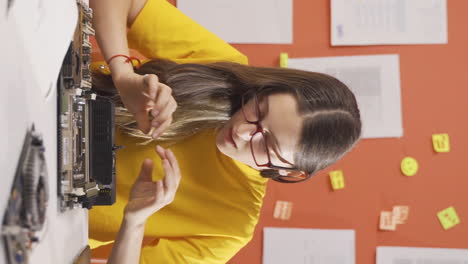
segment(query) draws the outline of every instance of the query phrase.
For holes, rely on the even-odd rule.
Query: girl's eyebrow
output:
[[[268,135],[273,139],[274,146],[273,148],[277,154],[279,154],[283,155],[280,147],[279,142],[276,137],[271,131],[268,127],[267,131]],[[270,107],[269,101],[269,97],[267,96],[265,101],[267,105],[265,113],[261,113],[261,108],[260,111],[260,115],[262,116],[262,120],[263,122],[269,113],[269,105]],[[262,123],[262,127],[264,127],[263,125]],[[260,105],[260,102],[259,103]],[[267,143],[268,145],[268,142]]]
[[[273,147],[269,146],[267,147],[271,147],[275,153],[276,157],[281,161],[288,164],[293,164],[291,163],[282,157],[283,155],[278,139],[276,137],[268,127],[266,131],[267,132],[268,138],[272,138],[273,140]],[[270,106],[269,102],[268,97],[266,97],[267,99],[265,100],[267,105],[265,113],[260,113],[262,117],[262,121],[264,121],[266,117],[269,113],[269,106]],[[265,141],[267,141],[266,144],[268,145],[268,140]],[[262,127],[264,127],[262,123]]]

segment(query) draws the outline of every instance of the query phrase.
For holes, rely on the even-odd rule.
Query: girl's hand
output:
[[[168,86],[159,82],[158,78],[155,74],[140,75],[133,72],[129,72],[120,75],[114,78],[114,83],[126,108],[132,113],[137,123],[140,130],[146,134],[150,132],[151,127],[155,127],[151,137],[156,138],[172,123],[172,115],[178,106],[172,95],[172,89]],[[148,115],[149,110],[153,119],[150,124],[149,113]]]
[[[162,164],[165,172],[165,177],[161,180],[154,182],[152,178],[153,163],[151,159],[147,159],[143,162],[140,174],[136,180],[131,190],[130,194],[129,201],[124,211],[126,220],[133,225],[144,225],[149,217],[156,212],[173,201],[181,178],[180,170],[176,159],[172,151],[166,150],[157,145],[156,150],[162,160]]]

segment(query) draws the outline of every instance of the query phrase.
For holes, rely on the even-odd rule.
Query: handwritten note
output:
[[[292,44],[293,38],[293,0],[257,0],[253,1],[249,0],[215,0],[178,0],[177,5],[178,9],[204,27],[227,42],[232,43],[286,44]]]
[[[288,53],[281,53],[280,56],[280,67],[283,68],[287,68],[288,66]]]
[[[396,229],[396,222],[394,218],[393,213],[389,211],[382,211],[380,215],[380,224],[379,226],[381,230],[391,231],[395,231]]]
[[[417,160],[411,157],[406,157],[402,160],[401,165],[401,170],[404,175],[409,176],[414,176],[417,172],[419,168],[419,166]]]
[[[335,190],[343,189],[345,187],[345,183],[343,173],[341,170],[337,170],[335,171],[331,171],[329,174],[332,188]]]
[[[362,130],[362,138],[369,138],[403,137],[400,85],[400,70],[399,55],[395,54],[383,54],[380,55],[344,56],[322,57],[296,58],[289,58],[288,63],[288,68],[323,73],[330,75],[338,79],[347,85],[354,92],[360,111],[363,125]]]
[[[396,224],[402,224],[406,223],[407,220],[409,215],[409,206],[404,206],[400,205],[398,206],[394,206],[393,209],[393,216]]]
[[[394,0],[331,0],[331,40],[332,46],[341,45],[370,45],[393,44],[444,44],[448,43],[447,18],[447,0],[412,0],[408,1]]]
[[[434,134],[432,135],[432,139],[434,151],[439,152],[450,152],[450,144],[449,135],[445,133],[443,134]]]
[[[277,228],[265,227],[263,234],[263,264],[279,264],[300,263],[309,264],[313,263],[328,264],[355,264],[356,255],[355,238],[355,230],[349,230],[341,229],[337,230],[329,229],[315,229],[293,228]]]
[[[451,206],[439,212],[438,212],[437,216],[438,216],[440,222],[445,230],[447,230],[459,224],[460,222],[460,220],[453,206]]]
[[[457,264],[468,263],[468,249],[459,249],[437,248],[426,248],[404,247],[377,247],[376,264]]]
[[[292,212],[292,203],[287,201],[277,201],[275,205],[274,213],[273,216],[275,219],[288,220],[290,219]]]

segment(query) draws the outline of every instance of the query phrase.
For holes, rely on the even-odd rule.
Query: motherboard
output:
[[[58,91],[58,191],[60,198],[60,208],[63,210],[77,208],[85,208],[90,209],[95,205],[112,205],[115,201],[115,161],[114,130],[114,104],[109,98],[97,95],[91,88],[92,80],[90,69],[91,55],[91,44],[88,38],[95,34],[91,25],[92,11],[85,3],[78,1],[79,19],[75,34],[64,60],[57,86]]]
[[[47,206],[47,202],[49,197],[47,185],[47,169],[44,154],[45,150],[41,135],[36,132],[33,126],[26,134],[18,163],[12,188],[10,194],[7,207],[3,219],[1,231],[7,255],[7,260],[9,264],[17,264],[28,263],[29,255],[34,245],[39,241],[38,234],[43,228],[45,220]]]

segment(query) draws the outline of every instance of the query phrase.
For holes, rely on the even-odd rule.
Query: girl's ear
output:
[[[299,178],[303,179],[307,177],[306,176],[304,172],[298,171],[279,170],[278,171],[281,176],[285,176],[290,177]]]

